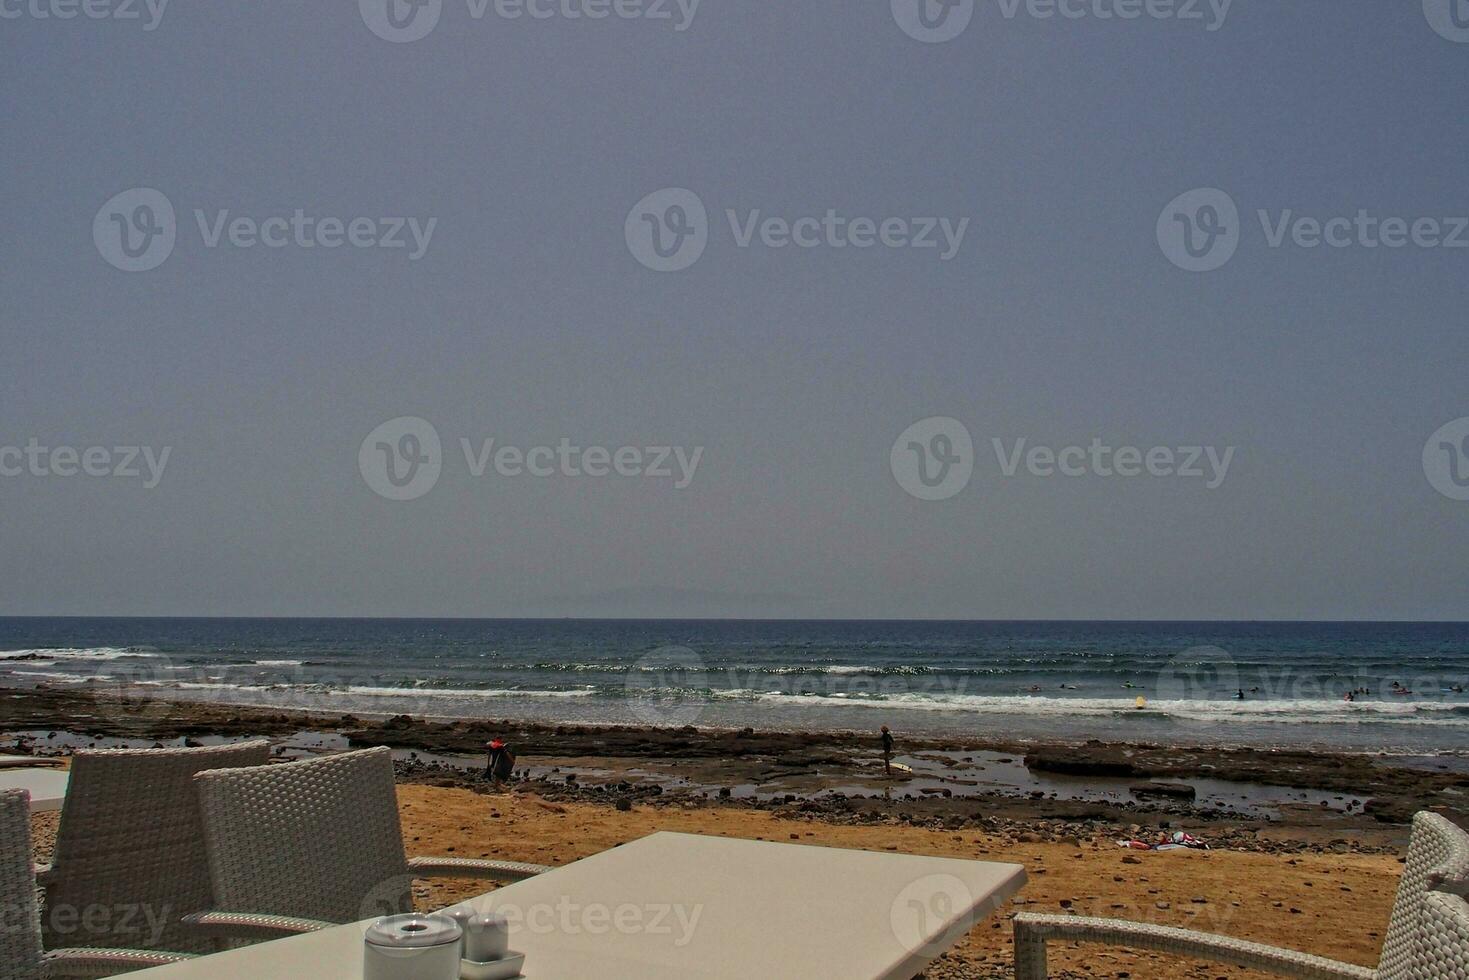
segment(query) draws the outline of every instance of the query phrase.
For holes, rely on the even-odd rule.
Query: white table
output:
[[[476,907],[501,911],[512,917],[512,948],[528,954],[523,975],[530,980],[677,980],[725,978],[839,977],[845,980],[908,980],[1022,888],[1027,877],[1022,866],[675,834],[658,833],[474,899]],[[144,980],[218,980],[299,977],[315,980],[361,980],[364,922],[222,953],[129,975]]]
[[[36,813],[60,810],[67,791],[69,772],[43,768],[0,768],[0,790],[24,789],[30,793],[30,813]]]

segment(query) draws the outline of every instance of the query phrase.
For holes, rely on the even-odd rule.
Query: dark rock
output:
[[[1033,771],[1050,772],[1074,775],[1109,776],[1119,776],[1123,777],[1136,775],[1136,769],[1132,762],[1120,759],[1104,759],[1083,757],[1073,754],[1066,754],[1047,752],[1036,752],[1027,755],[1024,760],[1025,767]]]
[[[1132,785],[1129,789],[1131,794],[1140,798],[1172,798],[1193,800],[1196,796],[1196,790],[1192,785],[1183,784],[1152,782]]]

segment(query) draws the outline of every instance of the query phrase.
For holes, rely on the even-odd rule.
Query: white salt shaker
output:
[[[474,916],[469,922],[464,942],[464,959],[482,963],[502,959],[508,953],[509,937],[509,924],[506,915],[496,912],[490,912]]]
[[[444,910],[441,914],[452,919],[460,926],[462,934],[461,945],[461,957],[468,958],[467,949],[468,937],[470,933],[470,923],[477,914],[476,910],[468,903],[454,906]]]
[[[377,920],[366,930],[364,946],[364,980],[458,980],[463,932],[455,920],[443,915],[398,915]]]

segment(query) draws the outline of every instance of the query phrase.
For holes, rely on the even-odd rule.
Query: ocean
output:
[[[882,724],[907,733],[1048,740],[1101,739],[1469,755],[1469,623],[1284,623],[243,619],[3,618],[0,622],[0,686],[37,685],[336,713],[515,719],[555,723],[871,730]]]

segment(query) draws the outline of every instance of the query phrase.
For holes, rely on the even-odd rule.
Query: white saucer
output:
[[[481,962],[462,959],[460,967],[460,980],[510,980],[521,975],[521,969],[525,960],[525,954],[508,951],[504,957],[493,961]]]

